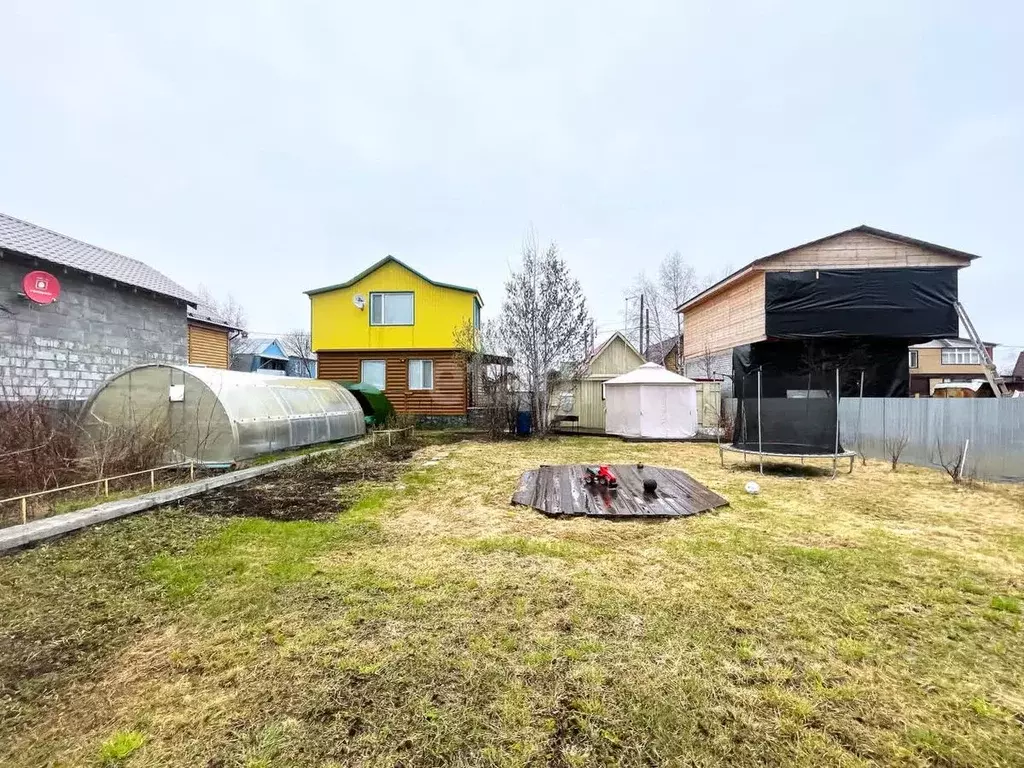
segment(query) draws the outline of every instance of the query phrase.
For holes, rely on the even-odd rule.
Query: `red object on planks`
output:
[[[607,465],[600,465],[595,467],[591,466],[585,467],[583,480],[587,485],[596,483],[610,487],[617,487],[618,483],[616,476],[611,471]]]

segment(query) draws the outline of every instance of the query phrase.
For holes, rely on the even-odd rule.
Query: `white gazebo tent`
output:
[[[697,382],[674,373],[655,363],[647,363],[634,370],[605,382],[606,418],[606,433],[625,437],[659,439],[681,439],[695,437],[698,429],[697,400]]]

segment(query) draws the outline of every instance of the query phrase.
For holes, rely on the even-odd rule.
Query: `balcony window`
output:
[[[941,350],[941,365],[977,365],[980,363],[979,354],[976,349],[961,347],[959,348],[950,348]]]

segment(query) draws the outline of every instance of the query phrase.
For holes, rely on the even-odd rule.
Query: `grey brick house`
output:
[[[156,270],[136,260],[99,248],[7,215],[0,213],[0,399],[43,397],[56,400],[83,400],[105,379],[131,365],[147,362],[186,363],[188,358],[187,311],[198,303],[194,295]],[[22,286],[25,276],[36,269],[50,273],[60,281],[60,296],[54,303],[38,304],[27,298]]]

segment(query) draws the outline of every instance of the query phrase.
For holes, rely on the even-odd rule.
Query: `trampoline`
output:
[[[785,396],[763,397],[762,370],[758,369],[737,382],[737,414],[732,445],[720,445],[720,459],[725,467],[725,452],[740,453],[745,463],[748,456],[757,456],[760,471],[763,475],[765,458],[804,462],[808,459],[832,459],[832,477],[836,477],[839,460],[850,459],[848,472],[852,474],[855,452],[842,449],[839,439],[838,401],[839,395],[839,369],[835,370],[831,386],[825,383],[821,374],[807,377],[805,386],[800,389],[789,389],[782,392]]]

